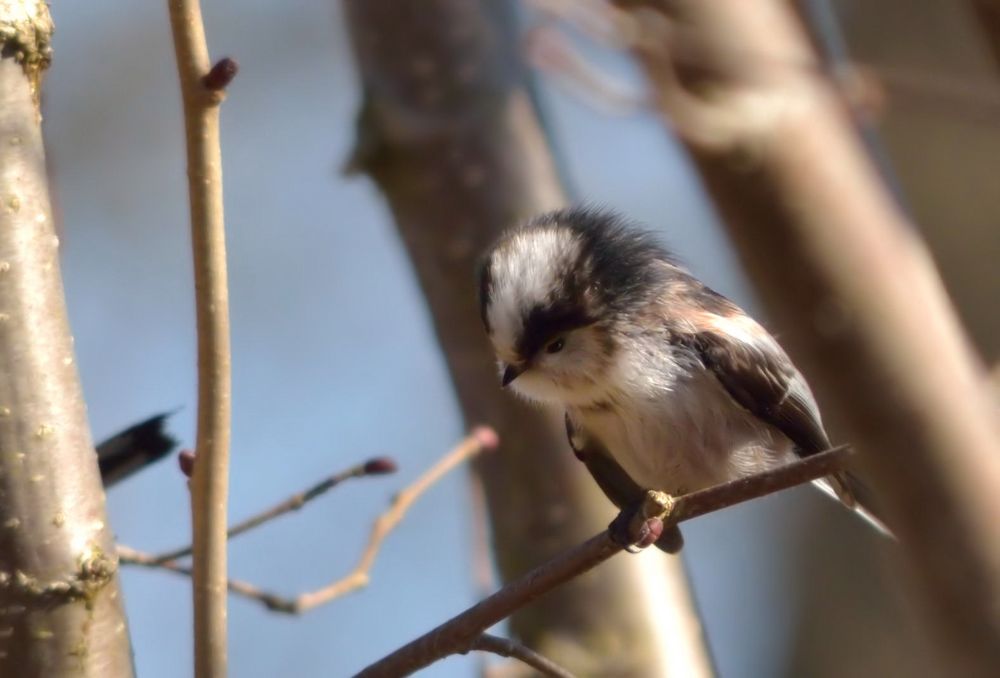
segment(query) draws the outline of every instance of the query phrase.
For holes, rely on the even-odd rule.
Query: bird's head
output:
[[[657,276],[655,261],[662,261],[665,254],[648,234],[628,227],[614,214],[590,209],[568,209],[542,215],[504,234],[485,254],[480,271],[480,301],[482,318],[498,360],[502,383],[532,401],[583,405],[601,399],[606,389],[608,372],[613,368],[625,333],[628,316],[645,302]]]

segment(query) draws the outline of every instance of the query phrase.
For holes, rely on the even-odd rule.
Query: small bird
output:
[[[530,401],[563,407],[570,445],[611,501],[624,511],[635,508],[647,489],[679,495],[768,470],[831,447],[815,400],[805,380],[773,337],[735,304],[697,280],[650,234],[611,212],[588,208],[573,208],[543,214],[505,233],[483,256],[479,278],[481,318],[498,359],[502,384]],[[844,471],[816,483],[880,528],[886,528],[855,499],[856,480]],[[678,529],[667,531],[656,544],[665,551],[676,552],[683,545]]]
[[[105,487],[109,487],[163,458],[175,448],[178,443],[165,431],[166,421],[173,412],[166,412],[149,418],[118,433],[96,446],[98,460],[101,476]]]

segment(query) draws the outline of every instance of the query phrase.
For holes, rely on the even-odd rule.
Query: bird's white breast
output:
[[[654,365],[639,354],[628,364],[619,365],[609,384],[609,407],[570,407],[570,416],[588,434],[598,439],[635,482],[647,489],[655,489],[677,494],[699,489],[764,470],[794,459],[792,444],[786,437],[736,404],[715,376],[699,365],[685,368],[672,361],[664,361],[662,353]]]

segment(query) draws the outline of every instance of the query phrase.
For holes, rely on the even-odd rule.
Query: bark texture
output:
[[[516,52],[508,3],[501,0],[345,0],[344,5],[365,92],[353,168],[370,175],[385,195],[425,293],[466,420],[491,424],[500,432],[501,450],[478,464],[486,489],[499,568],[506,581],[585,539],[614,516],[614,510],[568,449],[561,414],[544,416],[500,390],[493,356],[480,323],[474,272],[476,258],[502,230],[522,218],[562,205],[566,199],[526,88]],[[617,560],[562,587],[512,617],[512,631],[528,645],[582,675],[655,676],[704,676],[712,673],[679,559],[646,554]]]
[[[41,75],[50,58],[51,21],[45,2],[0,0],[0,317],[0,675],[24,677],[103,676],[125,677],[133,675],[127,626],[119,594],[117,560],[105,510],[104,494],[88,427],[86,411],[75,363],[59,268],[58,242],[50,208],[38,100]]]

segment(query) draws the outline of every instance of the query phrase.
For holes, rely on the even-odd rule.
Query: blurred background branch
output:
[[[762,70],[738,58],[739,53],[771,54],[776,61],[805,62],[816,59],[786,3],[775,1],[751,3],[729,0],[706,3],[681,0],[652,3],[664,14],[643,16],[642,26],[650,29],[636,49],[658,93],[665,117],[688,146],[746,264],[784,332],[783,339],[814,385],[824,409],[857,447],[884,504],[889,524],[901,538],[926,614],[947,655],[947,665],[961,675],[992,675],[1000,664],[1000,542],[996,539],[995,517],[1000,509],[1000,441],[982,367],[973,355],[926,252],[874,168],[835,92],[821,82],[787,70]],[[698,32],[699,67],[673,61],[666,34],[673,21]]]
[[[612,508],[569,451],[561,417],[543,414],[501,392],[480,321],[474,291],[475,259],[498,234],[518,220],[565,203],[566,198],[535,112],[517,50],[511,5],[501,0],[449,0],[432,4],[414,0],[347,0],[344,5],[364,92],[356,149],[348,166],[371,176],[386,198],[422,286],[466,421],[488,421],[497,427],[503,443],[499,453],[479,462],[490,510],[495,556],[505,582],[582,540],[613,515]],[[516,638],[575,672],[590,675],[701,677],[713,673],[679,559],[647,557],[618,561],[586,581],[574,581],[555,592],[544,604],[520,609],[510,622]]]

